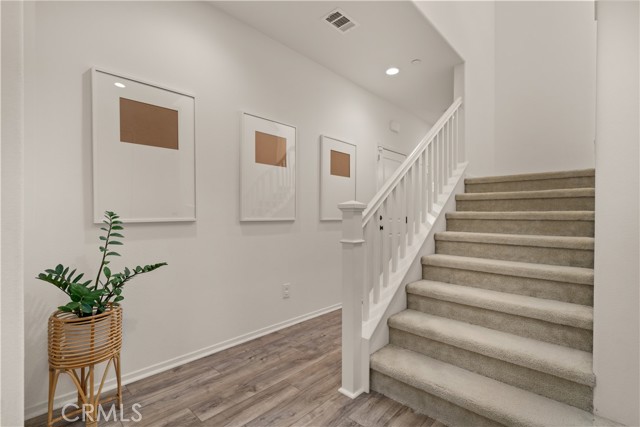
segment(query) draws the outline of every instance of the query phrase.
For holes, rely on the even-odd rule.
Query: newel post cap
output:
[[[342,211],[363,211],[366,209],[367,205],[363,203],[353,200],[354,201],[349,201],[338,204],[338,208]]]

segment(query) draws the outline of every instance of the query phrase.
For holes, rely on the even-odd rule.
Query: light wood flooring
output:
[[[131,410],[134,403],[141,404],[142,421],[101,422],[99,427],[126,427],[257,426],[310,426],[319,427],[332,426],[355,427],[393,426],[404,427],[445,427],[441,423],[408,408],[375,392],[364,394],[353,400],[339,393],[341,355],[340,351],[341,323],[341,311],[337,310],[226,350],[127,385],[123,389],[125,409],[123,418],[132,420],[137,414]],[[26,426],[46,426],[46,414],[27,421]],[[76,427],[83,426],[82,421],[65,425]]]

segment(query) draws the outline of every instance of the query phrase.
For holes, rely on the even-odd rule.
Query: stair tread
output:
[[[595,176],[595,169],[581,169],[583,170],[561,171],[545,172],[539,173],[521,174],[494,176],[470,178],[465,179],[465,184],[481,184],[520,181],[555,179],[570,178],[591,177]]]
[[[465,193],[456,195],[456,200],[461,201],[488,200],[526,199],[566,198],[570,198],[595,197],[595,188],[570,188],[568,189],[536,190],[532,191],[519,191],[499,192]]]
[[[592,353],[520,336],[460,321],[432,315],[414,310],[406,310],[389,317],[389,327],[402,330],[413,334],[451,345],[470,351],[549,374],[592,387],[595,383],[595,376],[592,371]]]
[[[459,211],[455,212],[446,213],[446,219],[486,219],[509,220],[543,220],[566,221],[594,221],[595,215],[594,211],[509,211],[505,212],[497,211]]]
[[[588,306],[559,301],[514,294],[485,289],[426,280],[422,280],[408,285],[406,289],[407,293],[418,295],[440,300],[531,318],[537,319],[553,323],[591,330],[593,329],[593,308]]]
[[[531,246],[548,248],[578,249],[583,250],[593,250],[594,244],[594,238],[590,237],[558,236],[524,235],[508,234],[467,232],[447,231],[435,234],[435,240],[458,242],[466,242],[524,246]]]
[[[393,345],[389,345],[371,355],[371,368],[376,371],[443,399],[505,425],[524,426],[617,426],[620,425],[582,410],[466,370]]]
[[[593,285],[594,275],[593,269],[578,267],[574,267],[500,260],[468,257],[439,254],[435,254],[422,257],[422,265],[447,267],[513,276],[549,280],[589,285]]]

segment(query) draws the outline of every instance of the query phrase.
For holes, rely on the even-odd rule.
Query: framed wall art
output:
[[[338,204],[347,201],[356,200],[356,146],[352,144],[325,136],[321,136],[320,172],[320,219],[325,221],[332,220],[342,220],[342,213],[338,208]]]
[[[242,113],[242,118],[240,166],[241,181],[240,208],[240,221],[294,221],[296,217],[296,128],[288,125],[246,113]]]
[[[101,222],[104,210],[116,211],[124,222],[196,221],[195,192],[195,100],[193,96],[162,87],[94,68],[92,74],[93,187],[94,193],[94,223]]]

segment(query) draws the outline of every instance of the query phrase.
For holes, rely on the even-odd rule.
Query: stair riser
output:
[[[578,188],[595,188],[595,176],[588,177],[574,177],[551,179],[516,181],[512,181],[489,183],[466,184],[465,189],[465,193],[503,192],[526,191]]]
[[[522,277],[508,276],[469,270],[423,265],[423,279],[469,286],[485,289],[567,302],[591,306],[593,305],[593,286]]]
[[[434,395],[418,389],[372,369],[370,376],[370,385],[371,389],[378,392],[411,408],[420,413],[425,414],[444,423],[449,426],[502,427],[503,425]]]
[[[519,246],[489,243],[467,242],[456,242],[452,241],[436,240],[436,253],[441,254],[503,260],[578,267],[593,268],[593,250],[584,250],[560,248],[551,248],[531,246]]]
[[[576,407],[588,411],[592,410],[593,393],[591,387],[562,378],[500,360],[427,338],[394,328],[390,328],[390,343],[457,366],[497,380]]]
[[[565,197],[563,198],[520,199],[469,200],[457,200],[456,205],[457,211],[475,211],[479,212],[498,211],[502,212],[521,211],[594,211],[594,197]]]
[[[407,294],[407,305],[409,309],[415,310],[434,315],[461,321],[525,337],[587,351],[592,351],[592,331],[575,327],[557,324],[536,319],[475,307],[429,298],[412,294]]]
[[[594,237],[594,221],[568,221],[546,220],[503,220],[481,219],[447,219],[447,231],[454,231],[527,235],[567,236],[586,237]]]

